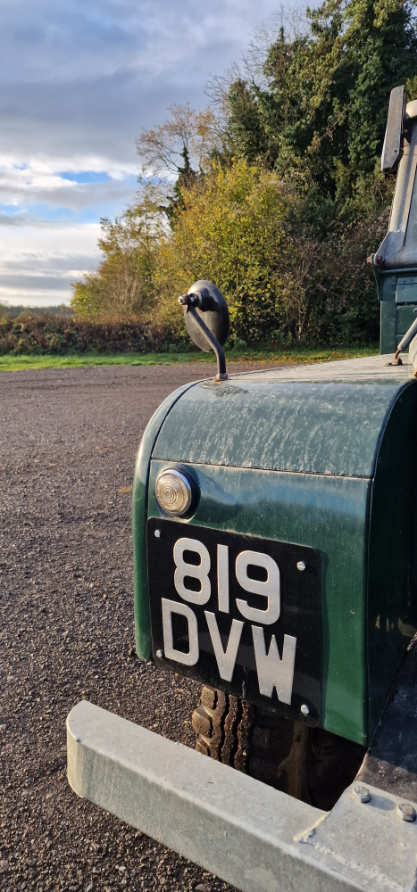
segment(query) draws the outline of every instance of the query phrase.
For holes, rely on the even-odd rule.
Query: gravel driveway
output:
[[[155,842],[73,794],[66,780],[65,720],[70,708],[83,697],[165,736],[194,746],[190,714],[199,697],[199,684],[164,672],[137,660],[134,654],[131,518],[131,490],[135,456],[147,420],[163,399],[178,386],[212,373],[214,366],[193,364],[148,367],[109,367],[6,373],[0,375],[0,608],[0,753],[0,890],[131,890],[226,890],[231,888]]]

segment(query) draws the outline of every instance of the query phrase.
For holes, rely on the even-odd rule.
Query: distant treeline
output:
[[[38,316],[46,312],[47,314],[71,317],[74,315],[74,310],[69,306],[62,304],[62,305],[43,307],[28,307],[21,305],[12,306],[7,304],[0,304],[0,320],[7,316],[13,319],[17,318],[21,315],[25,315]]]

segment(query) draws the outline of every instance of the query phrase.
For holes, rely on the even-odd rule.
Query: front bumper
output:
[[[292,798],[253,779],[89,703],[81,700],[67,717],[68,780],[75,792],[213,873],[243,892],[345,892],[352,890],[374,890],[380,892],[412,892],[416,886],[417,822],[407,823],[398,815],[397,806],[404,800],[368,785],[371,800],[364,804],[352,794],[352,786],[346,790],[332,811],[328,814]]]

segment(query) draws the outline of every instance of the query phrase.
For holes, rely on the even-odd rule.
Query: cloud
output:
[[[94,177],[94,172],[91,168],[83,174],[87,182],[77,182],[77,174],[56,172],[53,168],[61,159],[56,159],[54,164],[50,163],[49,170],[46,164],[28,164],[21,166],[8,162],[0,164],[0,205],[22,209],[29,208],[34,202],[74,210],[80,210],[90,207],[108,204],[125,206],[133,196],[137,179],[133,174],[128,175],[125,170],[124,176],[118,172],[112,176],[105,172]]]
[[[35,5],[26,0],[3,0],[3,21],[9,24],[0,30],[0,106],[3,151],[14,156],[48,158],[52,155],[97,155],[119,163],[135,163],[134,141],[142,125],[147,127],[161,120],[167,107],[174,102],[187,102],[199,107],[207,102],[204,91],[210,73],[219,72],[239,57],[253,28],[276,9],[273,0],[212,0],[209,9],[195,0],[181,0],[174,4],[165,0],[121,0],[89,0],[88,4],[78,0],[39,0]]]
[[[207,102],[205,90],[210,74],[219,73],[239,59],[252,31],[276,11],[276,0],[212,0],[209,7],[194,0],[109,0],[36,0],[3,0],[0,40],[0,301],[7,292],[38,301],[40,293],[37,286],[42,276],[49,298],[62,289],[69,297],[69,285],[57,288],[65,277],[61,269],[54,278],[53,265],[61,256],[78,257],[78,232],[88,243],[87,269],[96,256],[91,233],[97,238],[99,217],[118,215],[134,196],[139,163],[134,142],[140,131],[164,120],[169,105],[190,102],[191,107],[202,108]],[[49,231],[34,220],[60,221],[60,229],[50,229],[54,245],[62,235],[60,251],[50,250],[47,271],[31,276],[8,273],[2,237],[8,232],[8,248],[18,258],[24,229],[26,246],[39,245],[35,235]],[[84,173],[84,179],[71,175]]]
[[[55,223],[33,219],[28,215],[20,220],[16,217],[9,218],[0,215],[2,255],[0,271],[0,302],[28,305],[41,305],[68,303],[72,293],[70,282],[76,280],[96,265],[98,258],[97,240],[101,232],[99,224],[74,225],[67,222]]]

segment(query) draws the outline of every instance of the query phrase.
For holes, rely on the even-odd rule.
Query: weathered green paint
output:
[[[396,329],[396,306],[394,301],[383,301],[380,305],[380,353],[383,355],[393,354],[397,348]]]
[[[396,271],[382,271],[375,267],[375,274],[380,305],[380,354],[387,354],[395,352],[398,344],[416,317],[414,312],[417,308],[417,276],[412,271],[408,276],[404,270]]]
[[[414,310],[417,308],[417,304],[413,305],[397,305],[396,310],[396,337],[397,345],[402,339],[416,318]]]
[[[178,399],[185,392],[194,385],[188,384],[179,389],[169,396],[160,406],[150,420],[142,438],[135,466],[132,503],[133,545],[134,556],[135,624],[136,652],[141,659],[149,659],[151,651],[150,617],[147,572],[146,567],[146,527],[148,492],[148,482],[151,454],[157,436],[163,422]]]
[[[376,449],[382,426],[389,407],[396,398],[404,376],[399,376],[395,367],[388,368],[385,374],[373,380],[371,376],[361,379],[358,366],[358,379],[320,380],[323,373],[320,366],[309,367],[310,378],[301,375],[294,380],[286,380],[281,370],[269,374],[259,373],[232,378],[221,386],[211,381],[202,382],[182,396],[180,410],[169,415],[160,432],[153,453],[153,458],[173,461],[360,477],[369,477],[373,474]]]
[[[202,492],[196,513],[188,522],[177,520],[184,525],[193,524],[312,546],[321,550],[323,557],[322,625],[323,643],[323,725],[329,730],[361,743],[365,743],[367,727],[366,676],[363,669],[365,662],[365,608],[364,601],[366,554],[366,511],[370,480],[198,465],[191,468]],[[154,496],[155,474],[170,463],[153,461],[150,480],[148,515],[154,517],[162,516]]]
[[[143,655],[149,655],[149,621],[145,545],[146,516],[162,516],[154,497],[154,480],[159,469],[174,464],[190,467],[202,493],[194,516],[178,524],[195,524],[317,547],[323,556],[322,620],[323,624],[323,727],[363,744],[374,728],[415,623],[417,559],[415,447],[417,383],[407,367],[387,366],[384,356],[287,370],[276,370],[233,376],[225,383],[202,382],[178,393],[174,410],[161,408],[141,450],[134,490],[136,509],[135,554],[137,638],[141,639],[141,620],[145,616]],[[149,460],[151,471],[148,506],[146,496]]]
[[[403,303],[409,304],[417,302],[417,277],[413,275],[409,276],[398,276],[397,278],[395,299],[398,304]]]

